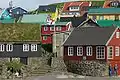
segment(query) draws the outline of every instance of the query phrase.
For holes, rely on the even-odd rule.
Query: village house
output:
[[[0,23],[14,23],[15,21],[15,19],[11,16],[9,12],[9,8],[4,8],[6,9],[1,9],[0,18]]]
[[[81,23],[87,19],[87,13],[82,16],[78,17],[75,16],[71,17],[59,17],[61,18],[57,21],[63,22],[67,22],[65,21],[70,22],[72,22],[72,25],[74,28],[79,26]]]
[[[75,15],[77,17],[78,17],[82,16],[85,12],[86,11],[81,9],[84,7],[85,7],[89,6],[89,2],[85,2],[77,1],[75,2],[68,2],[64,3],[64,6],[61,14],[60,17],[73,17]]]
[[[56,21],[58,16],[58,12],[57,5],[41,5],[35,10],[35,14],[46,14],[50,15],[52,19]]]
[[[104,3],[104,0],[96,0],[98,1],[94,0],[82,0],[80,1],[76,1],[68,2],[64,3],[63,9],[61,13],[60,17],[73,17],[74,15],[78,17],[83,15],[84,13],[88,12],[89,9],[94,8],[102,8]]]
[[[74,61],[80,61],[84,60],[91,61],[102,61],[109,65],[110,63],[112,66],[116,66],[114,65],[117,64],[119,68],[120,62],[119,63],[120,57],[120,51],[119,53],[120,47],[120,29],[117,27],[100,27],[98,24],[91,20],[88,20],[86,21],[78,27],[74,29],[70,35],[66,40],[63,45],[64,47],[64,60],[67,61],[73,60]],[[120,74],[120,70],[118,70],[118,74]]]
[[[40,43],[41,45],[40,34],[40,26],[39,24],[23,23],[22,24],[20,23],[14,24],[16,23],[11,24],[13,23],[10,23],[6,24],[0,24],[0,34],[1,32],[0,39],[0,58],[10,58],[10,60],[14,59],[15,58],[20,58],[20,62],[25,63],[23,64],[28,64],[28,58],[33,57],[40,57],[41,55],[41,47]]]
[[[118,26],[119,28],[120,24],[120,20],[117,21],[113,20],[97,20],[98,25],[99,25],[103,27],[107,27]]]
[[[120,8],[100,8],[96,9],[89,9],[88,14],[89,18],[93,19],[94,20],[120,20]]]
[[[42,44],[52,44],[53,43],[52,39],[53,40],[52,36],[54,33],[55,32],[63,32],[70,31],[72,27],[72,26],[71,22],[57,22],[54,24],[50,24],[52,25],[46,24],[42,24],[41,27],[41,33],[42,37],[41,35],[42,40]]]
[[[105,0],[105,4],[104,2],[103,8],[108,8],[112,7],[119,8],[120,6],[120,1],[118,0]]]
[[[20,7],[11,7],[13,8],[9,8],[9,13],[15,20],[15,22],[19,22],[19,21],[23,16],[24,14],[28,14],[27,10],[24,9]]]

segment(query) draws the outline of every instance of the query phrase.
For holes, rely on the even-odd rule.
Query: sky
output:
[[[37,5],[44,5],[53,3],[57,3],[66,1],[68,0],[12,0],[13,1],[13,6],[17,6],[18,8],[18,6],[29,10],[31,9],[35,9],[39,6]],[[11,0],[2,0],[0,3],[0,8],[7,8],[9,5],[9,3]]]

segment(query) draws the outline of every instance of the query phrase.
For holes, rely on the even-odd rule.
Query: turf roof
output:
[[[14,42],[19,41],[17,42],[21,41],[19,42],[30,41],[36,41],[34,42],[38,41],[39,43],[40,39],[40,25],[39,24],[21,23],[23,24],[19,23],[13,24],[14,23],[11,23],[7,24],[0,24],[0,42],[4,42],[5,41],[6,42],[11,41],[9,42]]]

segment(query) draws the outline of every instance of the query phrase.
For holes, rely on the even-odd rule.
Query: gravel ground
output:
[[[19,79],[21,78],[17,79],[3,79],[6,80],[120,80],[120,77],[91,77],[85,76],[87,77],[83,76],[82,76],[70,73],[65,73],[57,72],[53,72],[55,73],[50,73],[43,76],[32,76],[25,79]],[[4,80],[2,79],[0,79],[0,80]]]

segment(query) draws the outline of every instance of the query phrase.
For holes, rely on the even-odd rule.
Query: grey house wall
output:
[[[57,56],[62,57],[63,57],[63,46],[62,45],[63,43],[69,35],[71,31],[67,32],[61,33],[54,33],[53,36],[53,53],[56,53],[57,51]]]
[[[31,52],[31,43],[29,46],[29,51],[27,52],[23,52],[23,44],[13,44],[13,51],[11,52],[7,52],[6,49],[6,44],[4,49],[6,50],[4,52],[0,52],[0,58],[9,57],[13,57],[11,58],[16,57],[24,57],[22,58],[27,57],[41,57],[41,45],[39,44],[37,44],[37,51]]]

